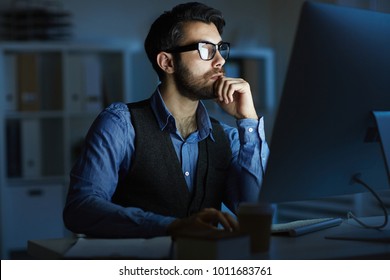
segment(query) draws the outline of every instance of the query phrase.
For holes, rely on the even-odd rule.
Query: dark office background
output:
[[[224,13],[227,23],[223,39],[231,42],[233,46],[238,48],[259,47],[265,47],[272,48],[275,53],[275,90],[277,97],[280,95],[300,9],[303,0],[245,0],[241,1],[227,0],[205,0],[203,2],[219,9]],[[108,1],[104,0],[61,0],[57,1],[29,0],[0,0],[0,9],[7,9],[15,5],[23,5],[23,3],[35,3],[39,4],[47,2],[57,3],[56,6],[70,12],[72,17],[72,40],[104,42],[116,41],[125,42],[134,47],[142,47],[144,38],[152,21],[162,12],[184,1],[171,0],[167,1],[151,0],[144,1],[112,0]],[[382,0],[316,0],[316,2],[325,2],[379,11],[390,12],[390,1]]]
[[[227,24],[223,38],[231,43],[234,48],[267,48],[273,50],[275,57],[275,96],[278,101],[281,92],[298,18],[302,0],[204,0],[203,2],[221,10],[226,18]],[[142,50],[143,41],[151,23],[162,11],[168,10],[175,5],[184,2],[175,0],[164,1],[156,0],[135,1],[123,0],[63,0],[54,2],[58,8],[70,13],[72,22],[71,35],[67,40],[81,42],[112,43],[128,44],[130,48]],[[390,1],[384,0],[325,0],[316,2],[326,2],[386,12],[390,12]],[[43,1],[22,1],[0,0],[0,9],[5,10],[10,8],[14,5],[32,4],[36,3],[40,5]],[[1,245],[1,258],[8,258],[4,254],[4,245],[2,240]],[[2,219],[8,212],[2,205],[1,210]],[[3,237],[4,226],[2,221],[1,228],[1,236]],[[1,185],[5,180],[0,180]],[[144,94],[150,95],[150,91]],[[0,40],[5,41],[6,37]],[[23,44],[23,40],[18,43]],[[3,184],[0,188],[5,188]]]

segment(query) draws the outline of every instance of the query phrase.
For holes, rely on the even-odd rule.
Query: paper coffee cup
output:
[[[267,252],[269,248],[271,232],[271,228],[273,216],[273,209],[271,204],[263,203],[241,203],[238,209],[238,219],[241,232],[249,235],[251,244],[251,252],[254,253]]]

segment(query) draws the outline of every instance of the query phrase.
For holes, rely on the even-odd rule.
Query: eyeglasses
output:
[[[225,42],[221,42],[217,44],[212,44],[214,43],[203,41],[205,42],[200,42],[184,46],[180,46],[166,51],[169,53],[178,53],[190,51],[194,50],[198,50],[201,59],[207,61],[213,59],[215,55],[217,50],[218,50],[221,56],[226,60],[228,59],[230,50],[230,43]]]

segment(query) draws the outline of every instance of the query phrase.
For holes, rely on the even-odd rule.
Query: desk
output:
[[[267,258],[272,259],[282,259],[286,260],[299,259],[303,260],[314,259],[390,259],[390,239],[381,242],[367,241],[339,240],[325,238],[329,236],[340,235],[357,231],[357,233],[379,233],[378,231],[369,229],[364,229],[356,225],[355,221],[344,221],[341,225],[337,227],[330,228],[305,235],[297,237],[281,237],[273,236],[271,240],[271,248]],[[383,222],[384,217],[370,217],[370,218],[361,219],[370,224],[377,225]],[[390,224],[388,224],[385,230],[390,230]],[[389,233],[386,237],[390,238]]]
[[[390,242],[377,242],[342,240],[326,239],[327,236],[348,232],[351,229],[359,228],[352,223],[345,221],[339,226],[297,237],[277,236],[272,236],[271,239],[270,251],[268,253],[252,256],[256,259],[272,259],[291,260],[296,259],[301,260],[320,259],[390,259]],[[66,251],[75,244],[77,240],[76,238],[63,238],[59,239],[37,240],[30,240],[28,243],[28,253],[32,256],[38,259],[64,259]],[[363,220],[368,223],[380,224],[384,217],[370,217]],[[103,255],[98,258],[110,258]],[[385,229],[390,230],[390,225]]]

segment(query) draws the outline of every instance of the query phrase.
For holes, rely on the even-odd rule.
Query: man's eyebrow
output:
[[[220,42],[214,43],[208,40],[202,40],[197,42],[202,43],[208,43],[212,44],[217,45],[222,42],[224,41],[222,40],[218,41]]]

